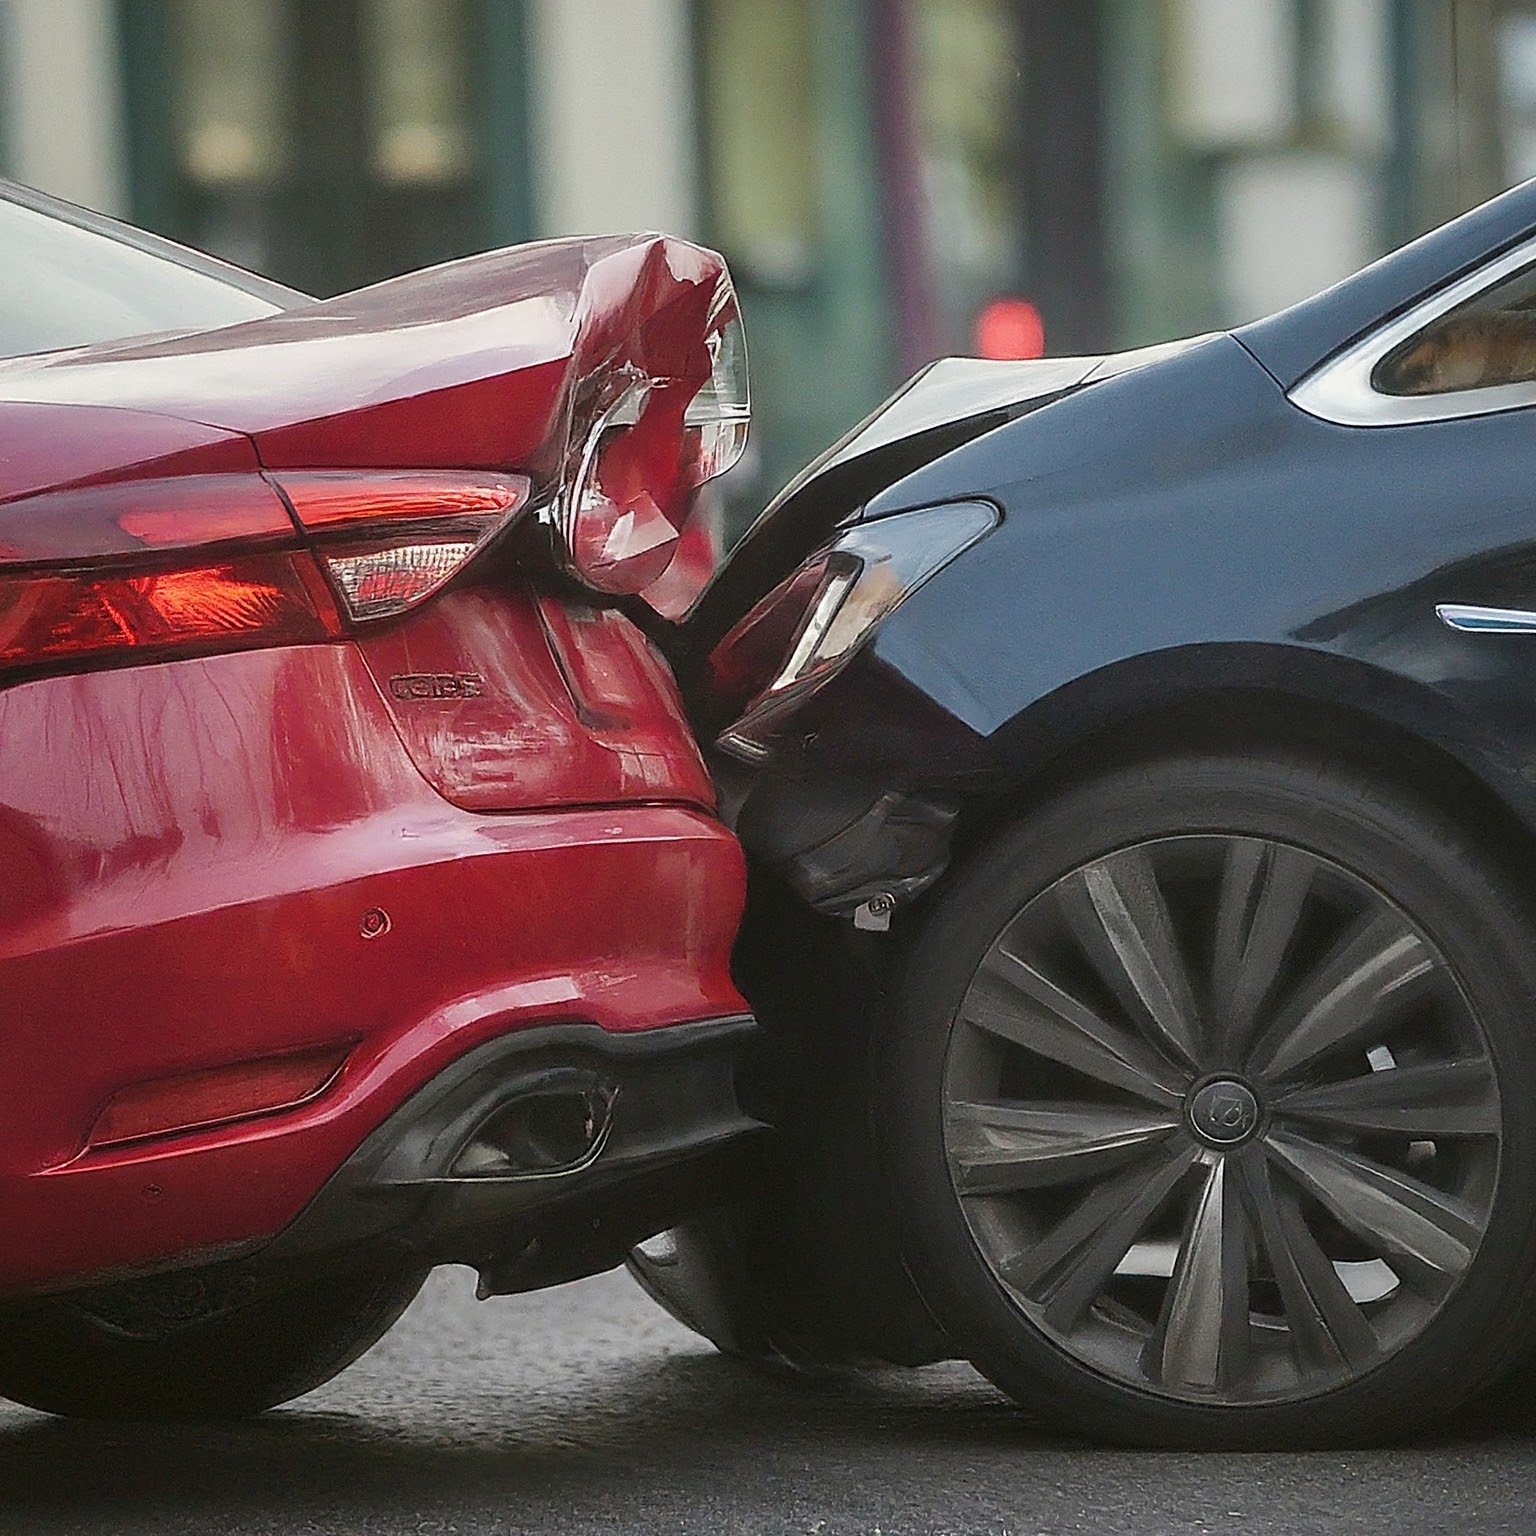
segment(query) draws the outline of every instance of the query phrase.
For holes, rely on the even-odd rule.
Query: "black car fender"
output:
[[[1525,412],[1391,429],[1342,428],[1305,415],[1237,339],[1222,335],[1157,364],[1070,394],[940,457],[873,498],[865,519],[953,500],[987,498],[1003,509],[1001,525],[900,604],[846,669],[800,705],[739,803],[748,849],[781,870],[837,867],[837,881],[799,887],[823,911],[851,911],[882,890],[910,899],[939,877],[932,812],[950,809],[962,836],[976,809],[1013,805],[1052,764],[1087,767],[1095,741],[1123,752],[1141,728],[1268,739],[1364,751],[1480,790],[1529,836],[1536,827],[1536,637],[1458,633],[1439,618],[1442,603],[1508,601],[1536,608],[1536,488],[1528,492],[1531,421]],[[901,836],[870,835],[869,818],[894,826]],[[837,858],[804,857],[838,837]]]

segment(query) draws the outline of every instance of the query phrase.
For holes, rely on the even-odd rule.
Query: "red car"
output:
[[[434,1262],[474,1264],[485,1292],[525,1290],[602,1268],[712,1199],[761,1128],[737,1101],[737,1071],[756,1028],[728,970],[745,877],[669,670],[630,613],[682,614],[713,572],[704,488],[740,454],[749,417],[740,322],[725,265],[712,253],[663,236],[558,241],[467,259],[322,303],[13,186],[0,190],[0,931],[0,1212],[0,1394],[51,1411],[95,1415],[252,1411],[301,1393],[337,1372],[390,1326]]]

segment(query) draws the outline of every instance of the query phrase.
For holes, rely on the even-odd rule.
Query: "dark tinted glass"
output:
[[[152,236],[23,189],[0,185],[0,358],[103,342],[156,332],[209,330],[266,315],[304,301],[303,296]]]
[[[1525,269],[1448,312],[1384,358],[1373,372],[1373,388],[1390,395],[1426,395],[1475,389],[1536,379],[1536,267]]]

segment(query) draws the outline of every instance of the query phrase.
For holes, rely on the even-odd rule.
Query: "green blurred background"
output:
[[[219,253],[312,292],[329,294],[446,257],[545,235],[640,227],[676,230],[720,247],[735,270],[746,310],[757,410],[752,447],[731,488],[737,506],[751,507],[931,356],[1035,349],[1057,354],[1132,345],[1236,322],[1298,298],[1536,168],[1536,0],[0,0],[0,165],[11,175]]]

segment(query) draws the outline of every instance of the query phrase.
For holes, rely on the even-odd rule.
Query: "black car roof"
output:
[[[1511,189],[1391,253],[1334,286],[1287,309],[1236,330],[1234,334],[1287,389],[1343,345],[1426,294],[1536,232],[1536,178]]]

